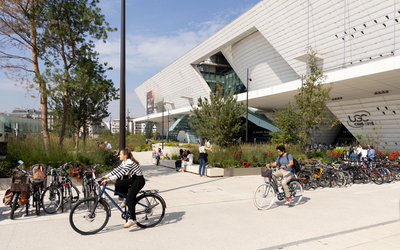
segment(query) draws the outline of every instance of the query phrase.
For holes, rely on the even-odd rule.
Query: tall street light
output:
[[[249,81],[253,80],[250,78],[249,77],[249,70],[247,67],[247,74],[246,78],[247,82],[246,91],[246,101],[247,105],[246,114],[246,144],[248,141],[248,126],[249,128],[248,123],[248,99],[249,85]]]
[[[121,68],[120,73],[120,125],[119,146],[119,150],[121,150],[125,149],[126,145],[125,130],[125,119],[126,119],[125,115],[126,103],[126,93],[125,88],[126,84],[125,79],[125,28],[125,0],[121,0],[121,38],[120,61]]]
[[[162,100],[162,106],[161,104],[162,108],[162,149],[164,149],[164,145],[163,141],[164,143],[163,137],[164,139],[164,97]]]

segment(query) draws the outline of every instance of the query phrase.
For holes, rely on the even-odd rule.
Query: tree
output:
[[[33,74],[39,86],[41,96],[40,101],[42,105],[42,122],[43,140],[46,151],[47,151],[49,144],[48,120],[47,89],[46,84],[40,76],[39,63],[38,57],[41,49],[45,48],[38,48],[37,40],[38,34],[37,29],[41,10],[35,6],[42,0],[9,0],[7,1],[0,1],[0,69],[5,70],[6,75],[11,79],[22,84],[26,84],[27,89],[33,88],[34,84],[30,81],[32,73]],[[23,55],[25,51],[32,53],[32,57]]]
[[[219,146],[221,146],[238,138],[239,134],[245,129],[245,124],[243,124],[241,119],[245,114],[245,103],[237,103],[237,98],[234,94],[234,89],[229,90],[227,86],[224,91],[219,80],[217,83],[216,94],[210,93],[209,101],[206,97],[204,99],[198,98],[197,106],[191,105],[191,110],[194,114],[190,120],[190,124],[191,128],[197,130],[199,135],[203,137],[211,138],[217,142]]]
[[[293,143],[297,143],[300,139],[299,135],[300,129],[299,124],[302,118],[300,113],[298,109],[293,105],[289,102],[286,106],[286,108],[282,110],[277,110],[279,109],[274,110],[276,119],[275,117],[274,124],[276,128],[277,126],[277,130],[270,132],[271,137],[272,137],[271,141],[278,144]]]
[[[86,143],[86,129],[88,124],[100,124],[103,119],[109,116],[108,107],[109,102],[118,98],[117,89],[115,89],[111,80],[107,80],[105,74],[107,70],[111,70],[111,68],[106,69],[98,61],[98,54],[89,49],[88,49],[85,54],[80,55],[77,61],[77,65],[71,70],[70,81],[74,87],[70,92],[68,105],[67,122],[66,124],[74,129],[76,136],[75,148],[78,150],[79,144],[79,134],[81,129],[83,128],[83,142]],[[62,84],[56,84],[53,92],[52,103],[59,116],[63,115],[64,106],[63,89]],[[57,78],[61,75],[57,74],[51,75],[55,81],[64,80]]]
[[[316,56],[316,52],[310,48],[308,52],[307,67],[307,74],[304,78],[303,86],[300,88],[301,94],[294,97],[296,105],[301,114],[302,118],[299,122],[300,131],[299,136],[306,150],[308,159],[309,157],[311,143],[315,140],[315,132],[319,130],[323,126],[330,124],[332,124],[326,128],[328,130],[338,123],[337,117],[329,118],[326,109],[326,102],[331,99],[329,94],[332,88],[332,87],[325,84],[326,77],[323,73],[323,69],[318,66],[318,59]]]
[[[360,144],[365,146],[368,145],[373,145],[376,149],[381,144],[382,138],[381,130],[382,126],[382,124],[379,120],[379,123],[375,122],[367,124],[366,124],[360,128],[363,130],[359,133],[355,133],[355,137]]]
[[[41,27],[43,31],[40,37],[40,45],[48,49],[39,55],[45,60],[46,66],[51,67],[62,64],[62,71],[54,71],[59,74],[63,81],[59,81],[63,95],[62,106],[63,104],[62,123],[60,134],[60,145],[62,145],[64,136],[66,123],[68,118],[68,110],[71,93],[75,88],[71,79],[71,72],[78,64],[78,59],[80,54],[94,47],[94,42],[90,40],[86,40],[87,35],[95,39],[103,39],[104,43],[107,36],[107,31],[114,31],[105,20],[104,15],[100,14],[100,8],[95,7],[99,0],[75,0],[71,1],[59,0],[47,0],[37,4],[37,9],[41,11]]]

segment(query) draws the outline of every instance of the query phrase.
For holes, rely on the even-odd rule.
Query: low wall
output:
[[[231,177],[238,176],[257,175],[261,175],[261,167],[247,168],[224,168],[210,167],[206,167],[206,176],[211,177]],[[175,169],[175,160],[160,160],[160,165],[170,168]],[[191,165],[187,165],[185,171],[192,173],[197,174],[198,174],[199,166],[198,164],[195,164]],[[154,164],[156,163],[154,160]]]

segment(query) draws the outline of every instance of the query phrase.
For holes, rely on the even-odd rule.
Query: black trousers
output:
[[[143,188],[145,184],[145,180],[143,176],[138,176],[134,175],[132,178],[124,179],[121,180],[116,182],[115,187],[115,191],[116,191],[123,194],[127,194],[127,196],[126,203],[129,209],[131,217],[132,220],[136,220],[135,209],[136,201],[136,197],[139,191]]]

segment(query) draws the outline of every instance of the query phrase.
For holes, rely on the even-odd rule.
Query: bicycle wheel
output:
[[[76,203],[79,199],[79,195],[80,193],[77,187],[71,183],[70,194],[72,195],[71,199],[71,203]]]
[[[331,183],[331,179],[328,174],[327,174],[324,172],[319,179],[319,185],[322,187],[328,187]]]
[[[383,179],[381,175],[377,169],[373,169],[370,174],[371,174],[371,179],[375,184],[380,185],[383,183]]]
[[[47,188],[46,188],[42,195],[42,199],[41,201],[43,209],[46,213],[51,214],[55,213],[60,207],[61,205],[61,192],[59,188],[55,186],[51,186]]]
[[[135,207],[135,211],[137,223],[138,227],[147,228],[156,226],[163,218],[165,214],[165,208],[166,206],[164,200],[159,195],[153,194],[145,194],[137,197],[137,203]]]
[[[14,213],[16,209],[18,206],[18,201],[20,193],[18,192],[14,194],[12,201],[11,209],[10,216],[9,214],[10,219],[14,219]]]
[[[331,181],[335,182],[335,186],[336,185],[340,188],[344,187],[346,184],[346,179],[343,173],[338,171],[337,171],[333,173],[332,178],[333,180]]]
[[[301,185],[298,181],[293,181],[289,183],[289,190],[291,194],[292,200],[290,204],[291,205],[297,205],[301,201],[303,194],[303,189]]]
[[[269,208],[273,203],[276,195],[274,189],[270,183],[261,183],[255,190],[253,196],[253,202],[256,207],[261,210],[265,210]]]
[[[108,222],[110,216],[108,207],[103,200],[99,200],[98,202],[96,198],[90,198],[77,202],[71,210],[69,217],[69,221],[72,228],[77,232],[82,235],[88,235],[95,234],[100,231],[105,227]],[[95,207],[96,201],[98,206]]]

